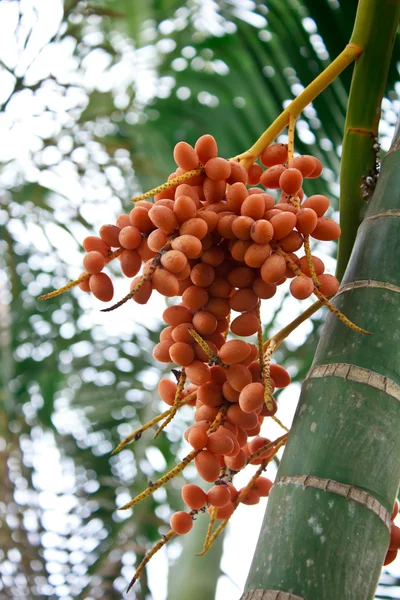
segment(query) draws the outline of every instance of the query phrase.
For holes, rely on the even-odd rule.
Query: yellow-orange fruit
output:
[[[282,250],[288,253],[292,253],[300,249],[304,243],[304,239],[302,235],[297,231],[293,231],[284,238],[280,240],[279,244]]]
[[[90,276],[89,283],[90,290],[95,297],[100,300],[104,302],[110,301],[113,297],[114,291],[112,282],[110,278],[104,273],[96,273]]]
[[[296,264],[295,265],[299,267],[300,263],[300,261],[296,254],[292,253],[294,252],[289,252],[287,255],[288,259]],[[292,278],[296,276],[289,263],[287,265],[285,274],[285,278]]]
[[[231,164],[226,159],[219,157],[216,157],[209,159],[205,165],[205,172],[208,177],[213,180],[225,180],[230,176],[231,172]]]
[[[309,155],[302,155],[293,158],[289,163],[289,167],[298,169],[301,173],[303,177],[307,177],[315,170],[316,166],[315,158]]]
[[[220,298],[228,298],[232,292],[233,286],[229,282],[224,279],[220,278],[216,278],[211,285],[208,286],[207,290],[209,294],[213,297]]]
[[[254,428],[258,423],[257,415],[254,411],[249,413],[244,412],[240,407],[239,404],[234,404],[228,408],[227,415],[227,419],[238,427],[238,428],[246,430]]]
[[[224,197],[226,186],[226,181],[224,180],[215,181],[207,177],[205,177],[203,185],[203,191],[205,199],[209,204],[212,204],[220,201]]]
[[[142,240],[141,234],[138,228],[129,225],[120,230],[119,235],[119,245],[129,250],[136,249],[140,244]]]
[[[191,272],[190,277],[194,285],[201,287],[207,287],[211,285],[215,278],[215,272],[213,266],[209,265],[203,263],[201,264],[197,264],[192,268]]]
[[[171,209],[164,206],[160,206],[156,204],[150,210],[148,214],[153,224],[167,234],[172,233],[178,226],[178,221],[175,214]]]
[[[132,209],[129,216],[131,225],[138,228],[140,232],[145,233],[152,231],[155,227],[153,223],[149,217],[148,212],[145,208],[139,206]]]
[[[296,168],[287,168],[281,175],[279,181],[279,186],[285,194],[292,195],[296,195],[302,186],[303,177],[300,171]]]
[[[122,214],[118,216],[116,220],[116,226],[120,229],[122,230],[123,228],[131,225],[129,217],[129,214]]]
[[[389,550],[396,550],[400,549],[400,528],[398,527],[393,523],[392,522],[391,529],[389,545]]]
[[[83,292],[87,293],[91,292],[90,287],[89,279],[88,279],[81,281],[78,285],[78,286]],[[79,275],[81,276],[85,274],[87,272],[83,272]]]
[[[274,239],[279,240],[287,236],[292,231],[296,224],[296,217],[293,213],[289,212],[281,212],[274,216],[269,220],[274,229]]]
[[[317,158],[313,157],[316,165],[314,170],[308,176],[308,178],[315,178],[319,177],[322,172],[323,168],[322,164]]]
[[[102,240],[107,244],[113,247],[120,247],[119,236],[121,230],[114,225],[108,224],[107,225],[103,225],[100,229],[99,233]]]
[[[229,489],[227,485],[215,485],[208,491],[207,496],[207,500],[210,505],[217,508],[221,508],[227,505],[231,500],[231,494]]]
[[[267,446],[272,441],[267,438],[263,437],[257,437],[249,441],[248,446],[249,454],[252,454],[257,451]],[[251,461],[251,464],[261,464],[262,460],[270,457],[274,454],[274,448],[262,452],[258,458]]]
[[[250,370],[245,366],[241,364],[235,364],[230,366],[226,373],[226,377],[229,384],[236,392],[241,392],[243,388],[252,382],[252,376]]]
[[[231,167],[231,172],[230,176],[226,179],[227,184],[232,185],[236,183],[241,183],[246,184],[248,179],[246,171],[244,167],[237,162],[229,159],[229,163]]]
[[[198,510],[204,507],[207,503],[207,494],[198,486],[194,484],[187,484],[182,487],[181,491],[181,495],[183,500],[190,508],[194,510]]]
[[[188,277],[182,280],[181,278],[180,280],[180,274],[177,274],[176,277],[178,280],[179,288],[178,295],[181,296],[184,292],[186,289],[192,285],[192,280],[191,282],[190,277]]]
[[[315,211],[310,208],[304,207],[297,213],[296,218],[297,218],[296,227],[299,232],[305,235],[310,235],[317,225],[318,217]]]
[[[242,361],[242,364],[246,366],[250,365],[255,359],[258,355],[258,351],[257,347],[253,344],[248,342],[248,345],[250,349],[250,353],[248,357]]]
[[[165,322],[169,325],[174,327],[182,323],[188,323],[192,321],[193,312],[190,309],[183,305],[175,305],[171,306],[164,310],[162,317]]]
[[[289,385],[291,381],[290,375],[285,368],[277,364],[273,363],[270,366],[270,374],[273,380],[275,387],[279,388],[283,388]]]
[[[210,344],[211,343],[215,345],[218,349],[222,347],[222,346],[225,342],[225,337],[218,332],[216,332],[212,334],[204,337],[205,341]]]
[[[239,363],[250,355],[251,350],[248,344],[241,340],[232,340],[225,342],[219,351],[219,356],[222,362],[229,365]]]
[[[248,312],[240,315],[233,320],[230,326],[232,333],[241,337],[246,337],[255,334],[258,330],[260,326],[257,316],[254,312]]]
[[[201,257],[201,259],[204,253],[204,252],[212,248],[213,244],[213,240],[212,235],[208,232],[205,237],[201,240],[202,248],[203,251]]]
[[[161,294],[167,297],[178,295],[179,291],[179,283],[175,276],[172,273],[165,269],[157,268],[154,272],[152,276],[152,282],[153,288],[157,290]]]
[[[161,257],[161,263],[163,267],[172,273],[179,273],[185,268],[188,263],[186,256],[181,252],[177,250],[171,250],[164,253]]]
[[[280,164],[283,165],[287,161],[288,153],[288,148],[287,144],[272,144],[261,153],[260,160],[264,166],[269,167]]]
[[[83,241],[83,246],[86,252],[96,251],[101,253],[104,257],[108,256],[111,249],[110,245],[103,240],[99,237],[95,236],[87,236]]]
[[[292,281],[290,285],[290,292],[295,299],[302,300],[308,298],[312,294],[314,289],[314,285],[311,279],[303,275],[295,277]]]
[[[203,251],[201,258],[202,262],[209,264],[214,267],[218,266],[218,265],[222,264],[225,258],[225,252],[221,247],[213,246],[208,249]],[[212,239],[211,242],[212,244]]]
[[[251,268],[246,266],[247,267],[238,267],[234,269],[229,273],[227,278],[229,283],[234,287],[241,289],[251,287],[256,275],[255,271]]]
[[[198,310],[206,305],[209,300],[209,296],[207,291],[202,287],[192,285],[186,289],[182,296],[182,300],[183,304],[193,311]]]
[[[210,377],[210,369],[207,365],[202,362],[198,360],[194,360],[186,369],[187,378],[189,379],[191,383],[198,385],[202,385],[208,381]]]
[[[252,242],[251,240],[239,240],[241,239],[235,241],[231,240],[230,250],[232,258],[237,262],[243,262],[247,249],[251,246]]]
[[[247,312],[253,309],[257,306],[258,302],[258,297],[256,293],[250,288],[236,290],[229,300],[229,304],[231,309],[237,312]]]
[[[147,239],[147,242],[149,249],[155,252],[159,252],[166,243],[168,235],[158,229],[156,229],[150,233]]]
[[[318,195],[313,195],[307,198],[302,204],[301,208],[310,208],[315,211],[318,217],[322,217],[328,209],[330,204],[329,199],[325,196],[317,194]]]
[[[195,145],[195,150],[201,163],[204,165],[208,162],[207,161],[218,156],[218,149],[216,141],[214,137],[208,134],[207,134],[200,137],[197,141]]]
[[[121,253],[120,257],[121,271],[128,277],[133,277],[139,272],[142,262],[140,255],[134,250],[125,250]]]
[[[242,204],[240,211],[242,216],[248,216],[256,220],[262,218],[265,212],[265,204],[263,194],[253,194],[247,197]]]
[[[179,225],[191,218],[196,217],[197,209],[196,202],[189,196],[184,195],[177,197],[174,203],[173,210],[177,218]]]
[[[152,286],[151,281],[146,281],[141,287],[135,294],[132,299],[134,301],[139,304],[146,304],[150,297],[152,292],[153,287]],[[134,291],[133,290],[142,278],[141,275],[133,278],[130,284],[130,291]]]
[[[183,294],[184,290],[192,285],[190,278],[191,267],[189,263],[187,262],[184,268],[180,271],[174,274],[176,278],[180,283],[179,290],[179,295]],[[187,286],[186,284],[182,290],[181,283],[184,280],[188,281],[187,282]]]
[[[339,225],[334,221],[328,218],[320,217],[314,230],[312,231],[311,236],[315,239],[323,241],[330,241],[335,240],[339,238],[341,234],[341,229]]]
[[[195,424],[196,426],[200,423],[205,421],[210,422],[214,420],[218,413],[218,408],[213,407],[209,407],[205,405],[200,405],[199,407],[198,405],[194,414],[194,418],[196,422]],[[200,404],[196,400],[196,405]]]
[[[265,187],[271,189],[278,189],[280,186],[279,182],[282,174],[286,169],[285,165],[280,164],[272,166],[265,170],[262,174],[260,178],[260,183]]]
[[[222,389],[223,394],[226,400],[233,403],[234,402],[238,402],[239,398],[239,392],[233,389],[227,381],[226,380],[223,384]]]
[[[192,446],[194,450],[201,450],[207,446],[208,440],[208,436],[207,432],[199,427],[193,427],[188,435],[188,443]]]
[[[200,386],[197,391],[197,399],[202,403],[207,406],[215,407],[220,405],[223,401],[222,392],[221,386],[210,381]]]
[[[171,516],[170,523],[171,528],[175,533],[180,535],[188,533],[192,529],[193,525],[193,521],[191,516],[187,513],[182,511],[178,511]]]
[[[248,184],[251,185],[256,185],[260,182],[260,178],[263,172],[262,168],[259,164],[255,163],[254,163],[249,167],[248,172]]]
[[[226,466],[230,469],[234,471],[238,471],[242,469],[246,464],[247,461],[246,456],[243,451],[241,449],[235,457],[229,457],[227,456],[224,458]],[[232,408],[236,408],[235,404]]]
[[[251,231],[254,224],[254,219],[248,216],[237,216],[232,222],[232,232],[235,236],[237,238],[245,241],[250,240],[251,236]]]
[[[266,259],[261,268],[260,274],[263,281],[271,284],[276,283],[284,276],[286,269],[286,263],[284,258],[278,254],[274,253]]]
[[[148,246],[147,239],[143,238],[141,242],[136,251],[137,251],[140,256],[142,261],[144,262],[148,261],[153,258],[157,254],[151,250]]]
[[[177,165],[182,168],[186,171],[189,171],[197,168],[199,163],[199,158],[194,148],[189,144],[183,141],[181,141],[175,145],[173,153],[174,159]]]
[[[238,182],[239,183],[235,183],[227,189],[226,196],[226,205],[227,209],[237,214],[240,214],[240,210],[243,203],[248,195],[246,186],[242,183]]]
[[[251,413],[259,408],[263,406],[264,400],[264,386],[260,383],[256,382],[254,383],[250,383],[244,387],[240,393],[239,401],[239,405],[243,412],[247,413]]]
[[[221,366],[217,365],[213,365],[210,370],[210,378],[211,376],[210,382],[217,384],[220,386],[224,385],[223,384],[226,380],[226,371]]]
[[[205,306],[204,310],[209,312],[216,316],[217,320],[223,319],[227,317],[230,311],[229,301],[227,299],[219,298],[211,298]]]
[[[317,276],[322,275],[325,269],[325,266],[322,260],[317,257],[313,256],[311,257],[315,272]],[[309,267],[307,258],[308,257],[304,256],[299,259],[298,267],[299,266],[301,270],[307,277],[311,277],[311,273]]]
[[[220,213],[220,217],[217,224],[217,230],[220,236],[226,239],[235,239],[235,236],[233,232],[232,227],[233,221],[237,218],[235,214],[231,213],[228,214]]]
[[[169,354],[169,350],[173,343],[172,341],[162,341],[157,344],[153,349],[153,358],[158,361],[168,363],[172,361]]]
[[[173,406],[177,387],[176,383],[166,378],[164,378],[159,381],[158,388],[158,392],[161,398],[164,402],[170,406]]]
[[[90,251],[84,256],[83,261],[83,265],[87,273],[93,274],[101,272],[105,265],[105,258],[100,252],[96,251]]]
[[[195,205],[200,205],[199,202],[199,197],[196,189],[192,186],[187,184],[188,183],[185,183],[178,185],[175,190],[174,196],[175,200],[181,196],[189,196],[197,204]]]
[[[219,455],[223,455],[228,454],[232,452],[234,448],[234,443],[229,435],[225,432],[219,430],[215,432],[208,435],[207,449],[214,454]]]
[[[254,222],[252,226],[250,231],[250,235],[253,241],[258,244],[265,244],[269,242],[273,238],[274,232],[273,227],[270,222],[265,219],[261,219]]]
[[[336,294],[339,288],[340,284],[336,277],[329,274],[324,274],[317,277],[322,286],[319,291],[326,297],[332,296]]]
[[[175,342],[183,342],[190,345],[194,345],[194,340],[189,331],[193,329],[193,323],[181,323],[175,327],[171,327],[171,339]],[[160,338],[161,340],[161,335]]]
[[[205,481],[210,482],[214,482],[218,478],[220,469],[220,465],[218,460],[214,454],[207,450],[202,450],[196,457],[194,460],[196,468],[199,474]]]
[[[185,367],[189,365],[193,362],[194,358],[194,352],[191,346],[184,342],[175,342],[170,346],[169,350],[169,354],[172,361],[181,366]]]
[[[224,507],[220,508],[217,509],[216,518],[218,520],[223,520],[227,519],[234,513],[235,509],[235,505],[230,500]],[[211,514],[213,507],[210,506],[208,509],[209,514]]]
[[[207,335],[212,334],[216,330],[217,324],[217,318],[212,313],[205,311],[198,311],[193,317],[192,321],[194,327],[200,335]]]
[[[180,225],[179,229],[179,233],[181,236],[186,235],[190,235],[195,237],[201,240],[207,235],[208,229],[206,222],[203,219],[196,217],[189,219]]]
[[[197,213],[197,217],[205,221],[207,225],[208,229],[209,234],[210,233],[214,231],[217,225],[219,219],[218,215],[214,212],[212,211],[205,210]]]
[[[276,285],[263,281],[263,279],[259,277],[260,278],[256,278],[252,285],[252,290],[258,298],[263,299],[268,299],[274,296],[276,292]]]
[[[172,249],[180,251],[189,259],[194,259],[199,257],[202,251],[202,247],[201,242],[198,238],[193,235],[184,234],[177,237],[172,241],[171,245]]]
[[[246,505],[254,505],[259,503],[260,499],[260,495],[257,490],[256,491],[253,487],[252,489],[248,490],[247,494],[242,498],[241,503],[245,504]],[[239,490],[239,494],[240,492],[242,490]]]
[[[269,244],[260,244],[252,243],[248,248],[245,253],[244,260],[248,267],[257,268],[261,267],[264,262],[271,254],[271,248]]]

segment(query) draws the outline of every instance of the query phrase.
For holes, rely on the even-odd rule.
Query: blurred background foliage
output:
[[[108,315],[101,314],[92,298],[76,291],[43,303],[36,296],[77,276],[82,268],[81,240],[130,207],[129,197],[164,181],[173,168],[172,149],[180,139],[192,143],[206,131],[217,138],[221,156],[233,156],[249,147],[281,110],[344,48],[350,36],[358,1],[318,0],[226,0],[151,1],[105,0],[84,1],[4,0],[0,3],[0,122],[1,148],[0,263],[1,324],[0,485],[0,597],[5,598],[120,598],[144,553],[168,527],[169,514],[180,506],[180,480],[131,511],[121,513],[115,509],[141,490],[148,481],[172,466],[182,451],[182,429],[190,420],[190,409],[184,410],[163,436],[152,442],[151,432],[115,457],[109,455],[119,440],[162,408],[155,391],[161,372],[150,356],[161,325],[158,314],[147,322],[132,304]],[[326,167],[321,181],[310,180],[307,193],[326,193],[336,204],[341,143],[351,72],[350,68],[306,110],[297,122],[297,152],[317,155]],[[276,359],[289,366],[295,383],[306,377],[324,317],[319,313],[300,330],[299,339],[282,346]],[[400,46],[397,39],[382,110],[381,147],[387,149],[398,111]],[[270,314],[266,313],[266,335],[278,329],[301,310],[282,292]],[[221,543],[202,577],[194,581],[200,598],[212,599],[220,573]],[[177,573],[186,574],[185,584],[198,570],[187,547],[171,580],[169,598],[178,600]],[[385,574],[378,598],[399,598],[396,576]],[[151,580],[146,574],[131,597],[150,599]],[[179,540],[168,549],[169,560],[177,559],[181,551]],[[128,286],[116,275],[118,292],[123,295]],[[336,246],[328,245],[333,257]]]

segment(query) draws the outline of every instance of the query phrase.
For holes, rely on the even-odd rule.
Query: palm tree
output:
[[[120,1],[101,3],[66,2],[53,33],[31,54],[33,31],[24,30],[25,9],[22,5],[10,18],[19,36],[19,62],[3,62],[3,70],[15,75],[13,93],[3,101],[3,110],[10,110],[22,91],[36,100],[49,88],[67,108],[50,109],[61,128],[43,136],[35,152],[27,145],[25,163],[17,153],[4,158],[5,222],[3,259],[8,271],[12,301],[6,315],[2,314],[3,392],[3,431],[6,447],[2,455],[4,496],[10,508],[19,506],[17,542],[12,537],[15,527],[10,523],[3,546],[16,558],[15,548],[25,560],[11,560],[15,574],[27,578],[20,584],[29,590],[38,585],[35,567],[42,568],[52,561],[44,553],[49,532],[45,506],[31,509],[37,495],[34,467],[27,456],[39,447],[37,439],[47,438],[51,449],[61,448],[59,464],[67,473],[72,458],[76,483],[72,486],[80,505],[69,511],[78,518],[70,532],[60,535],[55,550],[61,554],[71,539],[80,539],[93,523],[101,526],[94,535],[95,550],[86,553],[86,565],[71,563],[71,573],[75,573],[71,594],[82,598],[93,584],[105,590],[109,598],[118,597],[132,574],[132,565],[158,537],[170,508],[178,506],[179,494],[172,490],[124,521],[115,512],[115,506],[133,484],[135,464],[146,459],[147,437],[120,458],[109,460],[108,451],[128,431],[124,421],[143,422],[149,409],[143,400],[156,404],[143,384],[143,374],[148,369],[151,345],[157,338],[157,332],[141,331],[131,340],[89,329],[89,304],[77,295],[54,300],[45,307],[34,300],[41,290],[72,276],[79,263],[76,243],[93,227],[94,213],[88,185],[93,176],[102,177],[116,212],[139,186],[149,188],[163,180],[172,167],[172,147],[180,138],[192,142],[206,130],[217,137],[222,155],[229,156],[248,148],[261,131],[280,112],[283,102],[299,92],[344,46],[349,38],[357,2],[302,1],[295,4],[270,1],[267,13],[262,2],[249,9],[224,1],[215,6],[215,19],[204,18],[202,3],[128,3]],[[350,76],[347,71],[305,113],[299,130],[298,151],[317,154],[328,168],[324,187],[309,191],[336,194],[336,178]],[[77,67],[67,75],[55,69],[28,77],[29,63],[40,65],[40,55],[76,40],[72,53]],[[321,316],[312,320],[312,331],[306,344],[300,349],[281,347],[302,380],[309,367],[321,321]],[[155,443],[170,466],[179,444],[162,437]],[[90,78],[90,59],[94,52],[100,53],[106,65],[100,75]],[[59,185],[66,163],[76,166],[66,174],[77,183],[73,191]],[[60,256],[55,239],[63,233],[70,238],[68,256]],[[387,88],[389,99],[397,77],[394,60],[389,72]],[[49,574],[38,583],[54,587],[60,579]],[[140,74],[151,73],[144,83],[152,89],[143,97]],[[133,402],[125,397],[134,380],[138,393]],[[9,464],[17,464],[22,478],[17,485]],[[137,595],[144,598],[150,589],[145,578]],[[5,593],[14,594],[6,574],[3,578]],[[65,428],[65,415],[73,416],[74,427]],[[28,490],[22,503],[18,485]],[[28,519],[37,520],[38,526],[31,531]],[[88,190],[78,201],[76,190]],[[272,318],[265,331],[275,331]],[[135,478],[134,486],[142,487],[144,482]],[[83,331],[70,325],[75,323],[83,324]],[[26,230],[16,228],[17,219]],[[387,113],[393,108],[387,98]],[[395,45],[394,59],[400,54]]]

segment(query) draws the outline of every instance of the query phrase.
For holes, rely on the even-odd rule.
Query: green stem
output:
[[[360,0],[354,28],[350,42],[363,47],[363,52],[356,62],[353,75],[347,111],[343,143],[340,180],[340,222],[342,230],[338,251],[337,278],[342,278],[352,250],[357,231],[362,219],[365,201],[361,187],[364,177],[375,168],[376,156],[373,147],[378,131],[381,103],[384,93],[393,46],[400,16],[400,0]]]

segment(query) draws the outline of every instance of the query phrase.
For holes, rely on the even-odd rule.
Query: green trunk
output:
[[[242,600],[372,600],[389,542],[390,516],[399,485],[400,471],[400,359],[400,270],[398,264],[400,253],[400,137],[398,132],[394,144],[384,160],[376,191],[366,211],[341,288],[333,302],[351,320],[374,334],[366,337],[349,330],[330,313],[310,372],[305,382],[289,440],[273,487],[255,555]]]

